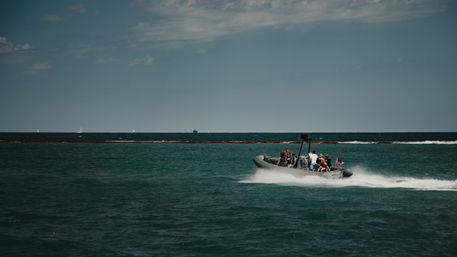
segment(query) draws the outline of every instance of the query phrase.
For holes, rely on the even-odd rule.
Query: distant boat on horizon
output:
[[[195,128],[193,131],[193,134],[197,134],[198,132]]]
[[[81,126],[77,131],[77,133],[81,134],[82,132],[83,134],[83,129]]]

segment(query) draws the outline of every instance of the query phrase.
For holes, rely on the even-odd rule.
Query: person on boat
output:
[[[316,166],[318,157],[315,150],[313,150],[312,153],[309,153],[309,161],[310,165],[309,169],[314,171],[317,167]]]
[[[319,158],[320,162],[319,165],[318,172],[322,172],[329,171],[328,165],[327,164],[324,158],[323,159],[321,155]]]
[[[330,171],[332,169],[332,165],[331,160],[328,155],[327,153],[325,156],[325,160]]]
[[[337,157],[337,159],[336,163],[337,167],[341,167],[344,163],[344,162],[341,158]]]
[[[317,167],[319,167],[321,163],[322,155],[323,157],[322,152],[320,155],[319,153],[317,160],[316,161]]]
[[[290,158],[291,162],[288,166],[288,168],[292,168],[296,166],[297,162],[297,158],[295,154],[296,153],[292,153],[292,157]]]
[[[280,153],[280,157],[276,164],[278,166],[286,166],[286,161],[287,163],[286,159],[285,154],[286,153],[282,152]]]
[[[292,163],[291,158],[291,151],[287,149],[285,153],[286,163],[286,165],[288,168],[291,163]]]

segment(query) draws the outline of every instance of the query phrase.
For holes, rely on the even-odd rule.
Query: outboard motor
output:
[[[343,177],[349,177],[353,175],[353,173],[348,170],[344,169],[342,172]]]

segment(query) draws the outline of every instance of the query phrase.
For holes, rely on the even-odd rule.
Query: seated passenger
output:
[[[341,158],[337,157],[337,161],[336,164],[339,168],[340,167],[344,164],[344,162]]]
[[[327,153],[325,156],[325,160],[329,169],[332,170],[332,165],[331,160],[328,155]]]
[[[282,152],[280,153],[280,157],[276,164],[276,165],[281,166],[286,166],[286,159],[285,154],[286,153]]]
[[[291,162],[292,163],[288,164],[288,168],[291,168],[296,166],[297,162],[297,158],[295,154],[296,153],[292,153],[292,157],[290,158]]]
[[[322,157],[323,155],[321,154],[323,153],[319,154],[317,159],[316,162],[319,166],[320,165]]]
[[[324,172],[329,170],[329,169],[326,162],[324,158],[320,157],[322,158],[318,158],[320,159],[320,164],[318,170],[318,172]]]
[[[291,163],[292,163],[291,158],[291,152],[290,150],[286,150],[285,155],[286,161],[286,165],[288,168]]]

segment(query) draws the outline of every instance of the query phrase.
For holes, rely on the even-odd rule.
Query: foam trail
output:
[[[457,144],[457,141],[446,141],[430,140],[426,140],[424,141],[409,141],[405,142],[399,141],[395,141],[392,143],[397,144],[435,144],[450,145]]]
[[[360,141],[354,140],[356,141],[341,141],[336,143],[341,144],[399,144],[420,145],[432,145],[436,144],[441,145],[453,145],[457,144],[457,141],[445,141],[435,140],[415,141]]]
[[[376,144],[380,142],[372,141],[342,141],[337,143],[342,144]]]
[[[332,179],[316,176],[302,176],[295,174],[283,172],[275,170],[268,170],[258,169],[255,174],[244,180],[240,181],[240,183],[257,183],[274,184],[299,186],[334,187],[344,187],[355,186],[373,188],[404,188],[417,190],[450,191],[457,191],[457,180],[424,179],[409,177],[391,177],[379,174],[370,173],[359,167],[351,169],[355,174],[349,178],[341,179]]]

